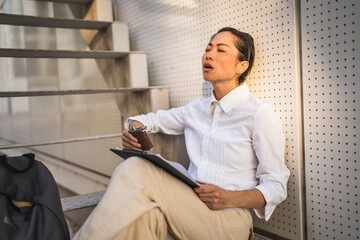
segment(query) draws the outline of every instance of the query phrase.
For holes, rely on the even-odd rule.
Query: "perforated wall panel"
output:
[[[298,48],[294,0],[271,1],[267,0],[257,1],[249,0],[237,1],[233,0],[225,1],[194,1],[190,0],[178,1],[165,0],[149,1],[135,1],[117,0],[117,16],[118,20],[129,23],[130,39],[132,50],[138,50],[147,51],[150,81],[150,85],[163,85],[170,86],[170,99],[172,107],[180,106],[203,94],[208,96],[212,89],[211,85],[204,83],[201,71],[201,57],[203,53],[211,35],[223,26],[232,26],[250,33],[254,37],[256,44],[256,60],[253,72],[247,81],[251,91],[258,97],[265,101],[273,103],[277,112],[282,119],[286,136],[286,163],[291,172],[288,188],[288,198],[277,209],[269,222],[258,220],[253,221],[256,227],[290,239],[303,239],[302,208],[302,181],[301,138],[299,73],[297,48]]]
[[[304,134],[306,182],[307,230],[308,239],[359,239],[360,235],[359,224],[360,217],[359,212],[359,155],[360,133],[359,128],[360,110],[359,106],[360,98],[360,80],[359,69],[360,49],[359,45],[360,37],[359,21],[360,17],[360,2],[356,0],[348,0],[344,1],[332,0],[306,1],[302,0],[301,4],[303,59]]]

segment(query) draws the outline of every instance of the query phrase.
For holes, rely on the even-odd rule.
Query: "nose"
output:
[[[209,51],[205,53],[205,59],[208,60],[214,60],[214,55],[213,51]]]

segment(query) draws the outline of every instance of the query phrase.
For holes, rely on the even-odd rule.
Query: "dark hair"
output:
[[[249,65],[247,69],[238,79],[239,84],[242,84],[245,80],[247,76],[250,72],[254,63],[255,53],[254,41],[250,34],[243,32],[231,27],[225,27],[223,28],[222,28],[216,33],[211,37],[210,42],[218,33],[222,32],[226,32],[226,31],[230,32],[237,37],[237,39],[234,43],[239,52],[238,59],[240,61],[248,61]]]

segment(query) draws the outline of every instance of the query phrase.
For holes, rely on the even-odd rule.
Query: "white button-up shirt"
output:
[[[285,150],[285,139],[279,117],[274,113],[272,105],[255,98],[250,92],[248,87],[245,83],[226,95],[218,102],[213,95],[208,98],[200,97],[181,107],[165,110],[160,110],[156,112],[129,118],[129,120],[136,120],[147,126],[148,132],[162,132],[166,134],[184,134],[190,163],[188,171],[196,181],[213,184],[228,190],[243,190],[255,188],[261,191],[266,201],[266,206],[261,209],[254,209],[257,216],[268,220],[277,205],[287,197],[287,183],[289,176],[289,171],[284,162]],[[125,127],[128,127],[129,121],[126,121]]]

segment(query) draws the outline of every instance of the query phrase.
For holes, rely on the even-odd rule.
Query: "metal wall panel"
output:
[[[360,132],[359,128],[360,110],[359,106],[360,98],[360,84],[359,69],[360,49],[359,45],[360,37],[360,2],[356,0],[348,0],[344,1],[332,0],[306,1],[302,0],[301,4],[303,65],[303,83],[304,119],[306,190],[307,222],[307,233],[308,239],[360,239],[359,223],[360,217],[359,212],[360,192],[358,184]]]
[[[203,94],[208,95],[212,88],[202,80],[201,57],[210,38],[219,28],[226,26],[232,26],[252,34],[256,43],[256,59],[254,69],[248,80],[249,88],[257,97],[274,104],[276,111],[282,119],[286,136],[286,163],[291,172],[288,188],[288,198],[277,209],[269,222],[255,220],[255,227],[259,228],[290,239],[303,239],[304,235],[303,226],[302,160],[301,139],[300,88],[298,42],[295,1],[291,0],[277,1],[262,0],[257,1],[249,0],[237,1],[233,0],[225,1],[195,1],[191,0],[179,1],[158,0],[154,1],[135,1],[117,0],[117,12],[119,21],[129,22],[130,40],[132,50],[143,50],[148,52],[148,60],[150,85],[163,85],[170,86],[170,101],[172,107],[180,106]]]

